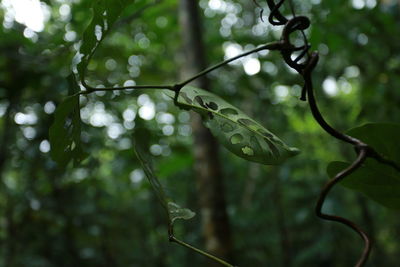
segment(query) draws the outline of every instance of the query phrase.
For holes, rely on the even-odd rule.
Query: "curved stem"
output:
[[[339,173],[324,186],[320,194],[315,210],[317,216],[325,220],[334,221],[341,223],[351,228],[360,235],[363,240],[365,244],[364,249],[362,255],[356,265],[356,267],[360,267],[364,265],[368,258],[371,248],[371,243],[366,233],[357,225],[351,221],[342,217],[334,215],[326,214],[322,212],[322,208],[325,200],[328,194],[335,185],[353,172],[360,167],[367,157],[367,149],[361,149],[359,153],[357,158],[350,166]]]
[[[303,75],[305,83],[305,88],[307,93],[309,105],[314,118],[321,127],[328,133],[334,137],[345,142],[355,145],[360,146],[365,145],[361,141],[355,138],[342,133],[338,131],[329,125],[324,118],[321,113],[317,105],[313,90],[313,85],[311,76],[311,72],[313,68],[314,68],[318,61],[318,55],[314,54],[311,58],[309,63],[305,70]]]
[[[282,47],[282,43],[280,42],[273,42],[258,47],[249,51],[219,63],[204,70],[192,77],[178,84],[178,86],[182,87],[198,78],[207,74],[211,72],[216,69],[228,64],[229,63],[238,59],[249,55],[263,50],[278,50]]]

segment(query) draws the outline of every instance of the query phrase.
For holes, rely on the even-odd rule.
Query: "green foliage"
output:
[[[236,155],[247,160],[268,165],[280,164],[286,159],[299,153],[298,149],[289,147],[280,139],[240,110],[227,102],[218,96],[212,93],[202,89],[190,86],[186,86],[180,90],[177,101],[179,106],[196,111],[203,116],[206,125],[223,146]]]
[[[78,65],[78,71],[81,77],[85,77],[85,72],[91,58],[95,52],[101,42],[102,42],[113,26],[117,19],[125,9],[128,6],[133,3],[134,0],[119,0],[115,1],[103,0],[96,0],[92,2],[93,16],[83,35],[81,47],[80,51],[83,57]]]
[[[340,184],[350,189],[364,193],[368,197],[389,208],[400,209],[400,171],[388,165],[380,163],[374,159],[368,158],[363,166],[347,177]],[[370,145],[380,154],[385,158],[400,164],[400,143],[394,142],[400,135],[400,124],[386,123],[370,123],[362,126],[354,128],[348,131],[349,135],[357,138]],[[332,177],[350,165],[350,163],[334,161],[330,163],[327,168],[328,174]]]
[[[63,169],[72,159],[75,166],[87,156],[84,152],[81,146],[81,121],[80,114],[79,95],[74,95],[79,89],[73,75],[69,75],[68,79],[70,96],[66,97],[59,105],[56,110],[54,117],[54,121],[49,130],[49,135],[50,143],[52,148],[50,153],[53,160],[57,162]]]
[[[193,141],[187,112],[177,109],[158,92],[140,90],[88,95],[80,97],[82,142],[90,157],[76,168],[58,169],[50,157],[55,147],[49,152],[41,148],[49,139],[48,130],[55,117],[51,107],[62,102],[68,89],[65,77],[70,73],[72,56],[76,54],[82,35],[92,16],[90,7],[96,1],[41,1],[41,5],[52,14],[44,30],[28,37],[25,25],[12,21],[13,15],[4,16],[4,5],[1,9],[0,48],[2,52],[0,88],[0,163],[4,162],[0,171],[0,266],[82,266],[201,267],[209,265],[190,251],[175,248],[166,242],[165,215],[156,197],[149,189],[142,167],[134,155],[131,139],[132,131],[137,131],[141,108],[154,106],[155,116],[143,126],[151,133],[140,137],[138,141],[161,149],[152,154],[160,181],[180,205],[195,208],[198,200],[193,168]],[[267,55],[257,54],[252,58],[259,61],[262,69],[255,75],[247,75],[240,61],[208,74],[220,96],[275,132],[287,143],[301,145],[302,154],[287,161],[278,168],[249,163],[224,149],[220,151],[231,227],[235,234],[233,247],[238,266],[304,266],[348,266],[350,259],[356,259],[360,252],[359,238],[341,227],[323,223],[315,218],[313,206],[321,186],[326,180],[326,165],[333,160],[355,155],[352,148],[341,147],[322,131],[313,119],[305,103],[298,101],[301,85],[298,78],[284,66],[279,53],[271,52]],[[321,60],[314,76],[319,105],[329,122],[341,129],[370,121],[400,121],[400,78],[399,71],[400,17],[398,1],[362,1],[368,3],[376,2],[376,7],[352,8],[349,0],[306,1],[294,1],[297,15],[312,15],[313,27],[307,32],[314,48],[321,52]],[[181,37],[177,23],[177,1],[164,0],[149,8],[134,20],[125,20],[125,14],[133,14],[138,8],[139,0],[125,10],[121,24],[117,22],[98,48],[88,67],[98,78],[86,77],[93,86],[123,85],[128,79],[138,84],[170,84],[176,82],[183,61]],[[210,8],[208,0],[201,1],[208,64],[222,61],[231,48],[246,50],[278,38],[275,31],[259,20],[259,9],[250,1],[223,1],[218,10]],[[389,267],[398,265],[400,226],[400,216],[371,201],[360,198],[350,190],[336,188],[326,207],[362,223],[372,233],[376,250],[372,253],[370,266]],[[200,219],[175,225],[176,233],[185,237],[188,242],[201,245]],[[321,86],[326,78],[336,86],[337,94],[328,94]],[[19,122],[21,114],[35,116],[36,122]],[[107,68],[106,63],[113,60],[118,64],[114,70]],[[70,15],[60,14],[60,7],[70,7]],[[116,137],[110,133],[113,128],[121,129]],[[174,132],[165,133],[164,127],[173,127]],[[287,95],[278,89],[282,86],[287,89]],[[128,111],[137,117],[122,116]],[[394,136],[392,145],[396,145],[399,136]],[[166,121],[161,118],[167,115],[172,119]],[[151,102],[144,105],[143,99]]]
[[[180,206],[172,201],[166,194],[160,182],[154,172],[152,165],[151,157],[147,151],[146,153],[146,147],[136,136],[134,142],[134,146],[136,155],[145,173],[148,180],[151,185],[153,190],[164,210],[167,216],[168,220],[168,224],[172,226],[177,219],[181,219],[188,220],[194,217],[195,213],[188,209],[180,207]]]

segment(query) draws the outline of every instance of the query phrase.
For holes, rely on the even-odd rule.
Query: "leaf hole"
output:
[[[262,129],[258,129],[257,131],[262,135],[267,138],[273,138],[273,135],[270,133],[269,133]]]
[[[180,92],[180,94],[185,101],[189,104],[192,104],[192,100],[189,98],[185,92]]]
[[[209,108],[204,104],[203,100],[200,96],[196,96],[194,99],[195,103],[196,102],[201,106],[207,109]]]
[[[237,110],[230,108],[223,108],[225,109],[221,109],[220,112],[222,114],[227,116],[232,115],[238,115],[238,114]]]
[[[253,149],[247,146],[246,146],[242,148],[242,151],[245,155],[252,156],[254,155],[254,153]]]
[[[234,128],[231,124],[227,123],[223,123],[221,126],[221,129],[222,131],[227,133],[233,131],[234,129]]]
[[[218,109],[218,105],[214,102],[210,101],[212,102],[208,102],[210,103],[206,104],[207,106],[208,107],[213,110],[217,110]]]
[[[269,139],[266,138],[264,139],[267,144],[269,147],[273,155],[277,158],[280,156],[280,153],[278,149]],[[282,141],[281,143],[283,144]]]
[[[243,136],[240,134],[234,134],[230,139],[230,141],[233,145],[241,143],[243,139]]]

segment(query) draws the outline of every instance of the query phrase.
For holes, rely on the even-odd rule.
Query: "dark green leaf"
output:
[[[168,221],[172,225],[176,219],[183,219],[188,220],[195,216],[195,213],[190,210],[186,208],[182,208],[177,204],[171,201],[167,196],[162,186],[154,172],[152,164],[151,157],[143,143],[137,141],[137,137],[135,134],[134,138],[134,142],[135,152],[152,188],[164,209],[167,215]]]
[[[136,136],[134,136],[134,147],[137,158],[138,158],[141,165],[156,195],[167,214],[169,214],[168,209],[168,200],[161,184],[158,179],[154,173],[152,163],[151,157],[147,151],[149,150],[140,142],[138,142],[138,140]]]
[[[91,21],[87,27],[84,33],[80,50],[80,52],[83,56],[80,63],[78,65],[78,71],[80,76],[83,77],[86,69],[91,57],[92,57],[101,42],[105,37],[108,33],[117,19],[128,5],[132,4],[135,0],[116,0],[112,1],[108,0],[97,0],[93,1],[92,8],[93,16]]]
[[[250,161],[271,165],[279,164],[288,158],[298,154],[300,150],[288,146],[281,140],[271,132],[249,117],[243,112],[225,101],[216,95],[205,90],[186,85],[179,93],[178,102],[182,107],[191,109],[203,115],[206,120],[205,124],[219,141],[223,145],[229,150],[238,156]],[[174,96],[169,93],[172,98]]]
[[[390,166],[380,163],[373,159],[367,159],[363,166],[350,175],[341,182],[342,185],[353,190],[361,192],[377,202],[389,208],[400,209],[400,172]],[[400,135],[400,124],[382,123],[371,123],[360,127],[355,128],[349,131],[348,134],[359,139],[373,147],[379,153],[384,157],[393,161],[400,165],[400,144],[396,141]],[[329,164],[327,170],[328,174],[332,177],[350,165],[350,163],[334,161]]]
[[[60,103],[55,112],[54,121],[49,130],[49,136],[51,147],[50,156],[51,154],[52,159],[58,163],[60,167],[65,167],[72,160],[76,165],[86,157],[86,153],[83,152],[81,145],[81,125],[79,101],[79,95],[67,97],[64,101]],[[68,77],[70,95],[76,92],[79,90],[73,75]]]

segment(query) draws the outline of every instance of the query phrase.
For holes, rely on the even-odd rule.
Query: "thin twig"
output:
[[[206,257],[223,265],[227,267],[238,267],[233,265],[232,265],[225,261],[210,254],[182,241],[182,240],[177,239],[175,236],[170,236],[170,242],[174,242],[178,244],[194,251],[201,255]]]
[[[231,264],[215,256],[197,248],[175,237],[174,232],[174,226],[172,221],[170,219],[168,223],[168,228],[169,240],[170,242],[174,242],[182,246],[194,251],[199,254],[206,257],[223,265],[227,267],[238,267]]]
[[[204,70],[203,71],[188,79],[174,85],[140,85],[121,87],[116,87],[96,88],[91,86],[86,83],[84,77],[82,77],[81,82],[83,86],[88,90],[86,91],[82,91],[77,93],[77,95],[83,95],[90,94],[94,92],[103,91],[111,91],[133,89],[164,89],[171,90],[177,92],[186,85],[195,80],[213,71],[230,63],[231,62],[254,53],[265,50],[279,50],[282,46],[282,42],[273,42],[258,47],[249,51],[221,62]]]
[[[258,47],[249,51],[239,55],[231,58],[215,65],[206,69],[192,77],[183,82],[179,83],[178,85],[182,87],[198,78],[207,74],[213,71],[214,70],[226,65],[231,62],[241,58],[260,51],[267,50],[277,50],[281,49],[282,45],[282,43],[278,42],[273,42]]]

